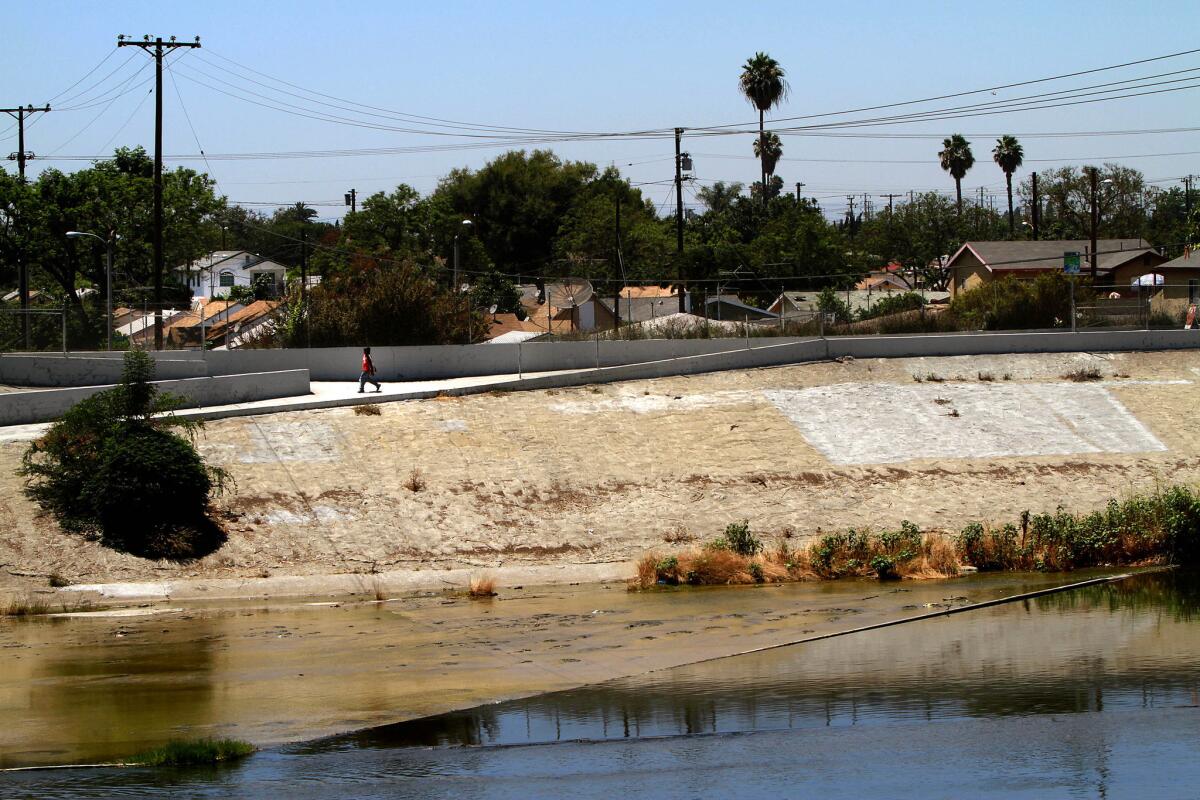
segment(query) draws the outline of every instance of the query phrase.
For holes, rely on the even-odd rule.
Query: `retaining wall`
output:
[[[224,405],[276,398],[304,395],[310,393],[309,376],[307,370],[287,370],[261,373],[154,381],[155,386],[185,399],[184,407]],[[0,393],[0,425],[15,425],[49,421],[57,418],[75,403],[97,392],[112,387],[108,385],[37,390],[25,392]]]
[[[872,358],[1049,352],[1158,350],[1200,347],[1200,331],[1168,330],[1086,331],[1053,331],[810,338],[695,339],[430,346],[373,348],[373,358],[383,382],[444,379],[448,378],[641,365],[704,356],[744,353],[764,349],[793,354],[793,361],[845,356]],[[175,378],[305,369],[317,381],[350,381],[358,378],[361,347],[334,348],[215,351],[205,354],[171,351],[154,354],[161,378]],[[96,382],[94,376],[105,375],[104,383],[114,381],[120,369],[105,366],[114,355],[88,353],[81,357],[54,355],[0,356],[0,384],[77,386],[76,381]],[[707,364],[735,364],[704,369],[725,369],[761,365],[761,356],[748,359],[708,360]],[[35,384],[21,381],[26,377],[40,381]],[[803,343],[812,347],[786,349]]]

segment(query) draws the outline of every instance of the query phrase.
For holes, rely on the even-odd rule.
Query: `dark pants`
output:
[[[365,384],[369,382],[375,385],[376,389],[381,389],[381,384],[376,380],[374,378],[371,373],[364,371],[360,373],[359,386],[359,390],[360,392],[364,391]]]

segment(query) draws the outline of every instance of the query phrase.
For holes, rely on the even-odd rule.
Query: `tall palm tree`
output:
[[[962,207],[961,180],[974,164],[974,157],[971,151],[969,142],[962,134],[954,134],[950,137],[943,140],[943,148],[939,153],[941,168],[949,173],[955,179],[957,200],[957,213],[961,217]]]
[[[993,159],[1005,174],[1006,178],[1008,201],[1008,214],[1010,233],[1010,238],[1015,230],[1012,188],[1012,174],[1023,164],[1023,147],[1013,135],[1004,135],[999,138],[993,151]]]
[[[773,176],[778,162],[783,152],[782,144],[777,134],[773,132],[766,132],[761,139],[755,140],[753,149],[755,154],[761,161],[766,178]]]
[[[764,53],[758,52],[744,64],[739,80],[739,88],[746,98],[759,112],[760,145],[762,168],[762,181],[764,202],[768,193],[765,190],[767,183],[766,178],[768,171],[765,153],[767,152],[764,116],[766,111],[780,104],[787,95],[789,90],[784,70],[777,61]]]
[[[289,207],[288,212],[297,222],[307,222],[317,216],[318,212],[301,201]]]

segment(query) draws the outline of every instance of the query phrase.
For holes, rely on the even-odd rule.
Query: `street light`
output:
[[[93,233],[78,231],[67,231],[66,238],[92,238],[105,244],[107,260],[106,269],[107,336],[107,350],[112,351],[113,318],[112,303],[112,273],[115,241],[120,238],[115,232],[111,230],[107,239]]]
[[[459,272],[459,234],[456,232],[453,242],[454,246],[453,253],[453,286],[458,286]],[[461,223],[464,229],[469,230],[473,223],[468,219],[464,219]]]

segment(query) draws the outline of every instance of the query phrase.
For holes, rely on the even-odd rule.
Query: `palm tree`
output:
[[[993,157],[995,162],[1005,174],[1006,178],[1008,201],[1008,214],[1010,233],[1011,238],[1015,229],[1012,190],[1012,174],[1023,164],[1023,148],[1015,137],[1011,135],[1004,135],[999,138],[993,151]]]
[[[768,173],[766,156],[767,150],[764,116],[766,111],[780,104],[790,89],[785,79],[785,71],[776,60],[761,52],[757,53],[745,63],[739,80],[739,88],[746,98],[759,112],[760,145],[762,168],[762,187],[766,188],[766,177]],[[764,190],[764,202],[767,194]]]
[[[304,223],[316,217],[318,213],[315,209],[309,207],[303,202],[298,202],[288,208],[288,212],[296,221]]]
[[[950,137],[943,140],[943,149],[939,153],[941,168],[950,173],[955,180],[957,200],[957,213],[961,217],[962,207],[961,180],[974,164],[974,157],[970,149],[970,143],[960,134],[954,134]]]
[[[761,139],[755,140],[753,150],[762,163],[765,177],[770,177],[774,175],[775,168],[783,152],[782,144],[777,134],[773,132],[766,132]]]

